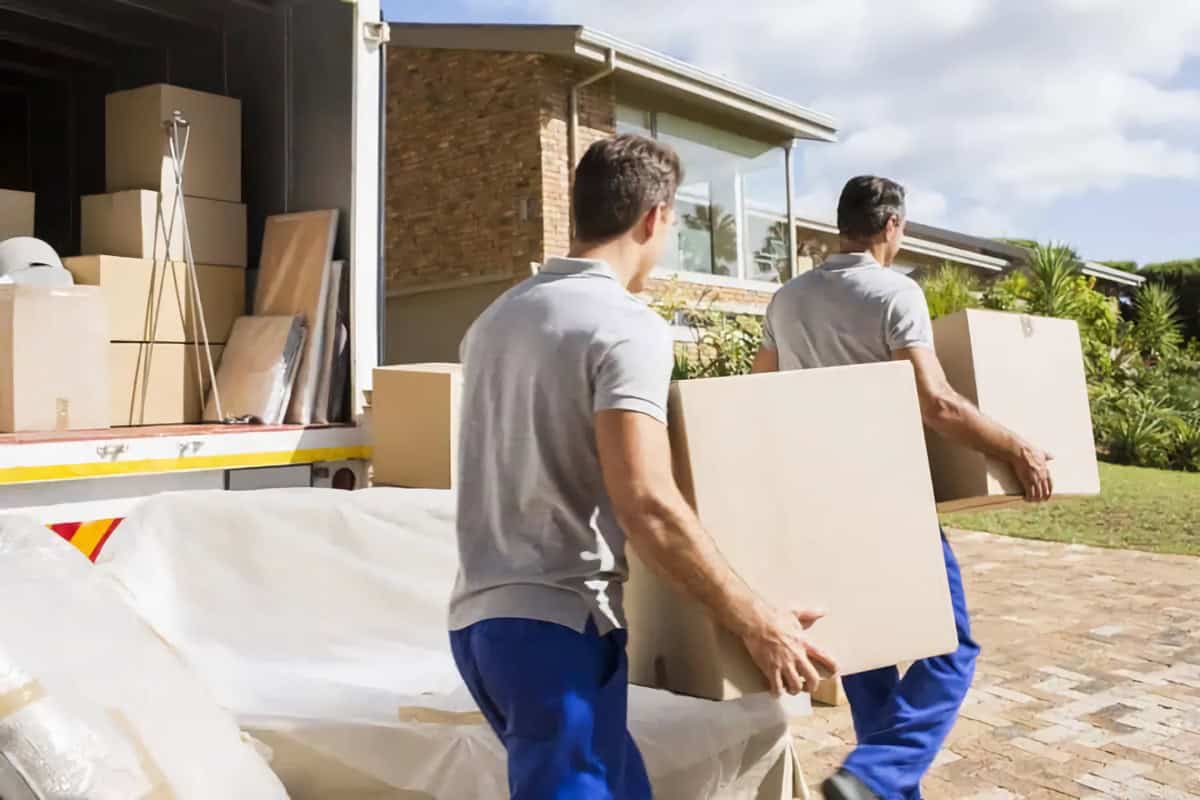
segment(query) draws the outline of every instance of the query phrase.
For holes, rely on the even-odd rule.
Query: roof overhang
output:
[[[1141,287],[1146,281],[1146,277],[1134,274],[1098,263],[1085,261],[1080,263],[1080,270],[1082,274],[1102,280],[1121,285],[1133,287]]]
[[[780,140],[801,139],[832,142],[837,138],[836,123],[832,117],[713,74],[674,58],[582,26],[556,25],[495,25],[391,23],[391,47],[481,50],[540,53],[596,65],[598,72],[612,63],[616,76],[644,86],[669,93],[703,109],[728,117],[745,120],[756,128],[776,134]]]
[[[939,258],[991,272],[1001,272],[1010,267],[1012,262],[1004,258],[981,253],[943,242],[913,235],[909,232],[901,242],[901,252],[915,253],[935,258]],[[837,236],[839,232],[836,225],[828,222],[808,219],[796,219],[798,227]],[[908,229],[915,227],[910,224]]]

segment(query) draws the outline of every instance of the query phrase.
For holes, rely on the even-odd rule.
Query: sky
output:
[[[910,219],[974,234],[1068,242],[1087,259],[1149,262],[1200,257],[1200,0],[739,0],[692,0],[686,5],[622,0],[382,0],[386,18],[397,22],[538,22],[586,25],[836,117],[839,143],[803,143],[796,173],[798,212],[805,216],[832,219],[840,186],[852,175],[870,172],[898,179],[908,188]]]

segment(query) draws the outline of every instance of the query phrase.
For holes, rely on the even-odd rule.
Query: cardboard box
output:
[[[113,426],[132,426],[195,423],[201,420],[204,402],[198,389],[197,356],[198,352],[205,396],[211,383],[203,349],[197,344],[110,343],[111,385],[111,400],[110,413]],[[211,345],[214,368],[218,365],[223,348],[219,345]]]
[[[462,380],[461,366],[456,364],[420,364],[381,367],[374,370],[372,428],[374,484],[410,488],[451,489],[456,479],[457,449]]]
[[[175,179],[164,124],[177,109],[190,124],[184,173],[184,192],[189,196],[239,203],[242,199],[241,102],[236,99],[163,84],[154,84],[136,89],[113,93],[106,97],[106,191],[113,192],[135,189],[174,191]]]
[[[184,260],[182,221],[177,214],[168,247],[167,235],[172,207],[172,195],[142,190],[134,190],[81,197],[81,249],[86,254],[109,255],[133,258]],[[184,201],[194,264],[247,267],[247,226],[246,207],[242,204],[186,196]],[[164,199],[160,216],[160,197]]]
[[[17,285],[0,285],[0,432],[46,431],[108,427],[107,320],[105,302],[99,289],[94,287],[47,288]]]
[[[912,368],[905,362],[892,363],[675,383],[671,391],[670,428],[678,484],[736,572],[767,601],[786,609],[824,609],[828,614],[810,630],[811,639],[835,657],[844,675],[954,651],[957,641]],[[765,690],[768,685],[738,639],[719,626],[702,607],[648,569],[630,550],[630,578],[625,592],[631,682],[718,701]]]
[[[934,321],[935,347],[950,383],[984,413],[1053,455],[1051,471],[1056,496],[1089,496],[1099,494],[1100,482],[1078,325],[1075,321],[970,309]],[[1023,490],[1008,465],[956,444],[931,431],[927,435],[931,471],[940,511],[948,511],[1020,501]]]
[[[35,235],[35,194],[28,192],[0,189],[0,241],[14,237],[31,237]]]
[[[63,260],[77,284],[101,286],[108,309],[110,341],[134,342],[154,340],[158,342],[179,343],[196,342],[192,324],[197,323],[193,295],[186,282],[187,266],[181,262],[155,263],[149,260],[103,256],[82,256]],[[196,265],[197,280],[209,343],[225,343],[235,320],[245,312],[245,271],[235,267]],[[161,300],[158,290],[162,284]]]

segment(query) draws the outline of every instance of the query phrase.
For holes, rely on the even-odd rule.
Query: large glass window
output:
[[[672,145],[680,155],[685,169],[685,180],[676,197],[677,229],[661,266],[667,269],[773,282],[787,278],[786,173],[783,148],[676,115],[619,104],[617,116],[618,131],[652,136]]]

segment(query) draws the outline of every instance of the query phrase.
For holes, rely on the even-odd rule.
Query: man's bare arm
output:
[[[923,421],[928,427],[958,443],[1010,463],[1025,490],[1027,500],[1039,501],[1049,499],[1052,487],[1048,466],[1050,456],[982,413],[951,386],[934,351],[921,346],[894,351],[893,360],[908,360],[913,365]]]
[[[680,492],[673,478],[669,440],[664,425],[648,416],[631,411],[605,411],[596,415],[597,446],[607,491],[631,547],[654,569],[707,607],[717,622],[741,638],[777,695],[782,688],[794,693],[815,686],[820,674],[814,662],[829,671],[837,671],[831,659],[806,641],[802,630],[821,616],[811,611],[779,612],[760,599],[731,568]]]

